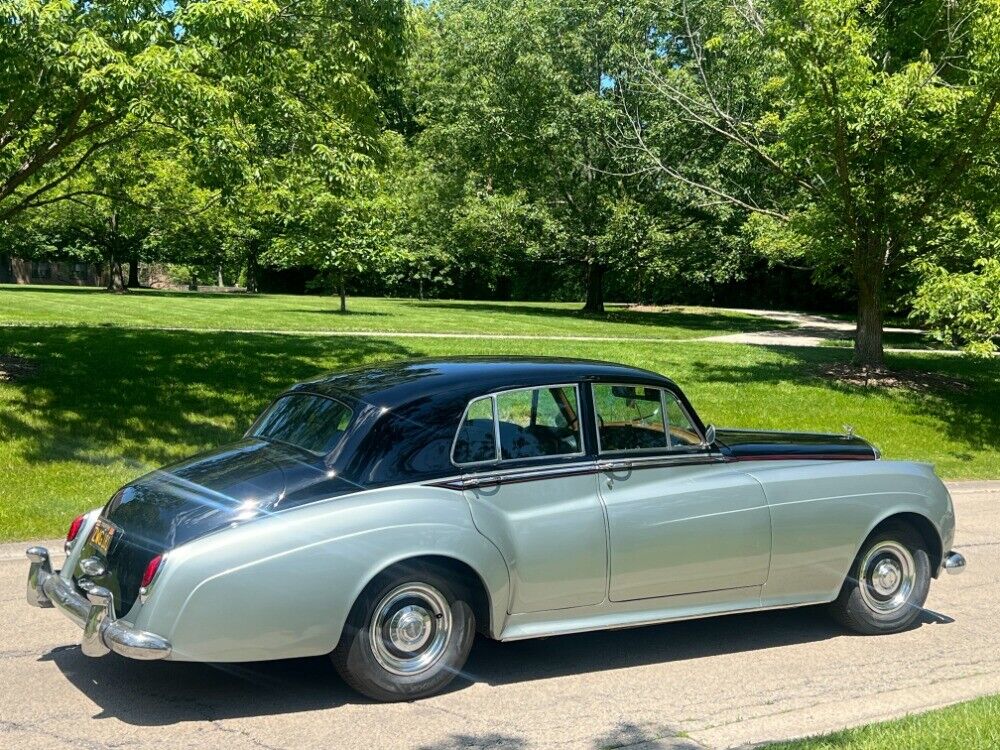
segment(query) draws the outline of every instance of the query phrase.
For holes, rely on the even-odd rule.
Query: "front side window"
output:
[[[253,426],[248,435],[262,440],[288,444],[316,454],[327,454],[334,448],[344,434],[351,420],[352,410],[341,402],[329,398],[311,394],[291,394],[278,398]]]
[[[665,416],[662,408],[661,389],[644,386],[594,384],[593,391],[600,448],[601,452],[649,451],[668,448]]]
[[[469,406],[457,433],[453,453],[453,461],[457,464],[464,464],[573,455],[582,453],[582,438],[578,407],[577,392],[575,386],[551,386],[505,392],[475,400]]]

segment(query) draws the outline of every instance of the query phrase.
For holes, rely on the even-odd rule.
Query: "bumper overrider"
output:
[[[145,660],[165,659],[171,654],[171,644],[160,636],[136,628],[127,621],[116,619],[112,593],[106,588],[92,584],[86,590],[86,597],[80,594],[72,583],[52,570],[48,550],[43,547],[31,547],[26,554],[31,562],[27,585],[27,602],[33,606],[44,608],[55,607],[83,628],[82,650],[85,655],[96,657],[103,656],[112,651],[129,658]]]

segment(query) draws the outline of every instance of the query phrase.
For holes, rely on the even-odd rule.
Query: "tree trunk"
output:
[[[587,289],[586,300],[583,311],[590,313],[604,313],[604,292],[603,283],[605,270],[604,266],[598,263],[590,262],[587,267]]]
[[[343,275],[339,275],[338,284],[340,300],[340,313],[347,313],[346,298],[346,290],[345,279]]]
[[[140,287],[139,274],[139,263],[137,259],[129,259],[129,269],[127,286],[131,289],[136,289]]]
[[[225,286],[224,282],[222,266],[220,265],[217,269],[217,284],[220,288]]]
[[[259,268],[258,257],[255,249],[252,249],[247,257],[246,278],[246,291],[249,293],[257,293],[259,286]]]
[[[858,259],[855,264],[855,272],[858,291],[858,305],[854,352],[854,364],[872,368],[882,368],[884,364],[883,335],[883,308],[884,264],[881,243],[871,246],[858,249]]]

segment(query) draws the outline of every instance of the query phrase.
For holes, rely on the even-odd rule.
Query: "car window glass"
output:
[[[514,391],[498,394],[496,398],[502,459],[518,459],[575,454],[581,451],[580,425],[577,417],[578,409],[575,388],[567,386]]]
[[[496,460],[496,448],[492,399],[487,397],[476,400],[469,406],[464,420],[458,431],[453,453],[453,461],[460,464]]]
[[[594,384],[593,391],[601,452],[640,451],[663,449],[667,447],[667,441],[664,417],[661,404],[660,389],[641,386]]]
[[[667,419],[669,427],[668,431],[671,447],[689,447],[702,445],[700,435],[675,396],[669,392],[665,392]]]
[[[277,399],[259,419],[251,430],[250,435],[265,440],[289,444],[317,454],[325,454],[331,452],[343,435],[352,417],[352,410],[345,405],[333,399],[311,394],[291,394]]]

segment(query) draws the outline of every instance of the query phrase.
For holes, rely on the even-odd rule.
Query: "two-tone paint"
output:
[[[434,558],[473,578],[484,596],[479,626],[489,637],[506,640],[832,601],[864,540],[884,520],[904,515],[924,536],[937,572],[953,540],[954,517],[950,496],[929,465],[879,460],[875,448],[855,436],[719,430],[710,444],[637,456],[599,452],[591,383],[625,383],[665,389],[675,395],[702,436],[709,433],[676,383],[654,373],[618,365],[571,360],[467,358],[399,363],[351,371],[294,386],[291,390],[333,397],[350,405],[355,417],[332,454],[322,456],[249,438],[144,476],[116,493],[107,506],[88,515],[59,577],[69,593],[95,587],[109,591],[119,623],[170,642],[169,659],[226,662],[319,655],[335,648],[354,601],[379,572],[404,559]],[[451,461],[455,434],[469,401],[498,391],[569,383],[578,387],[584,449],[577,455],[457,466]],[[119,530],[106,557],[88,539],[99,517]],[[166,555],[160,573],[142,597],[137,588],[142,568],[156,554]],[[88,576],[80,562],[96,558],[107,564],[104,576]]]

